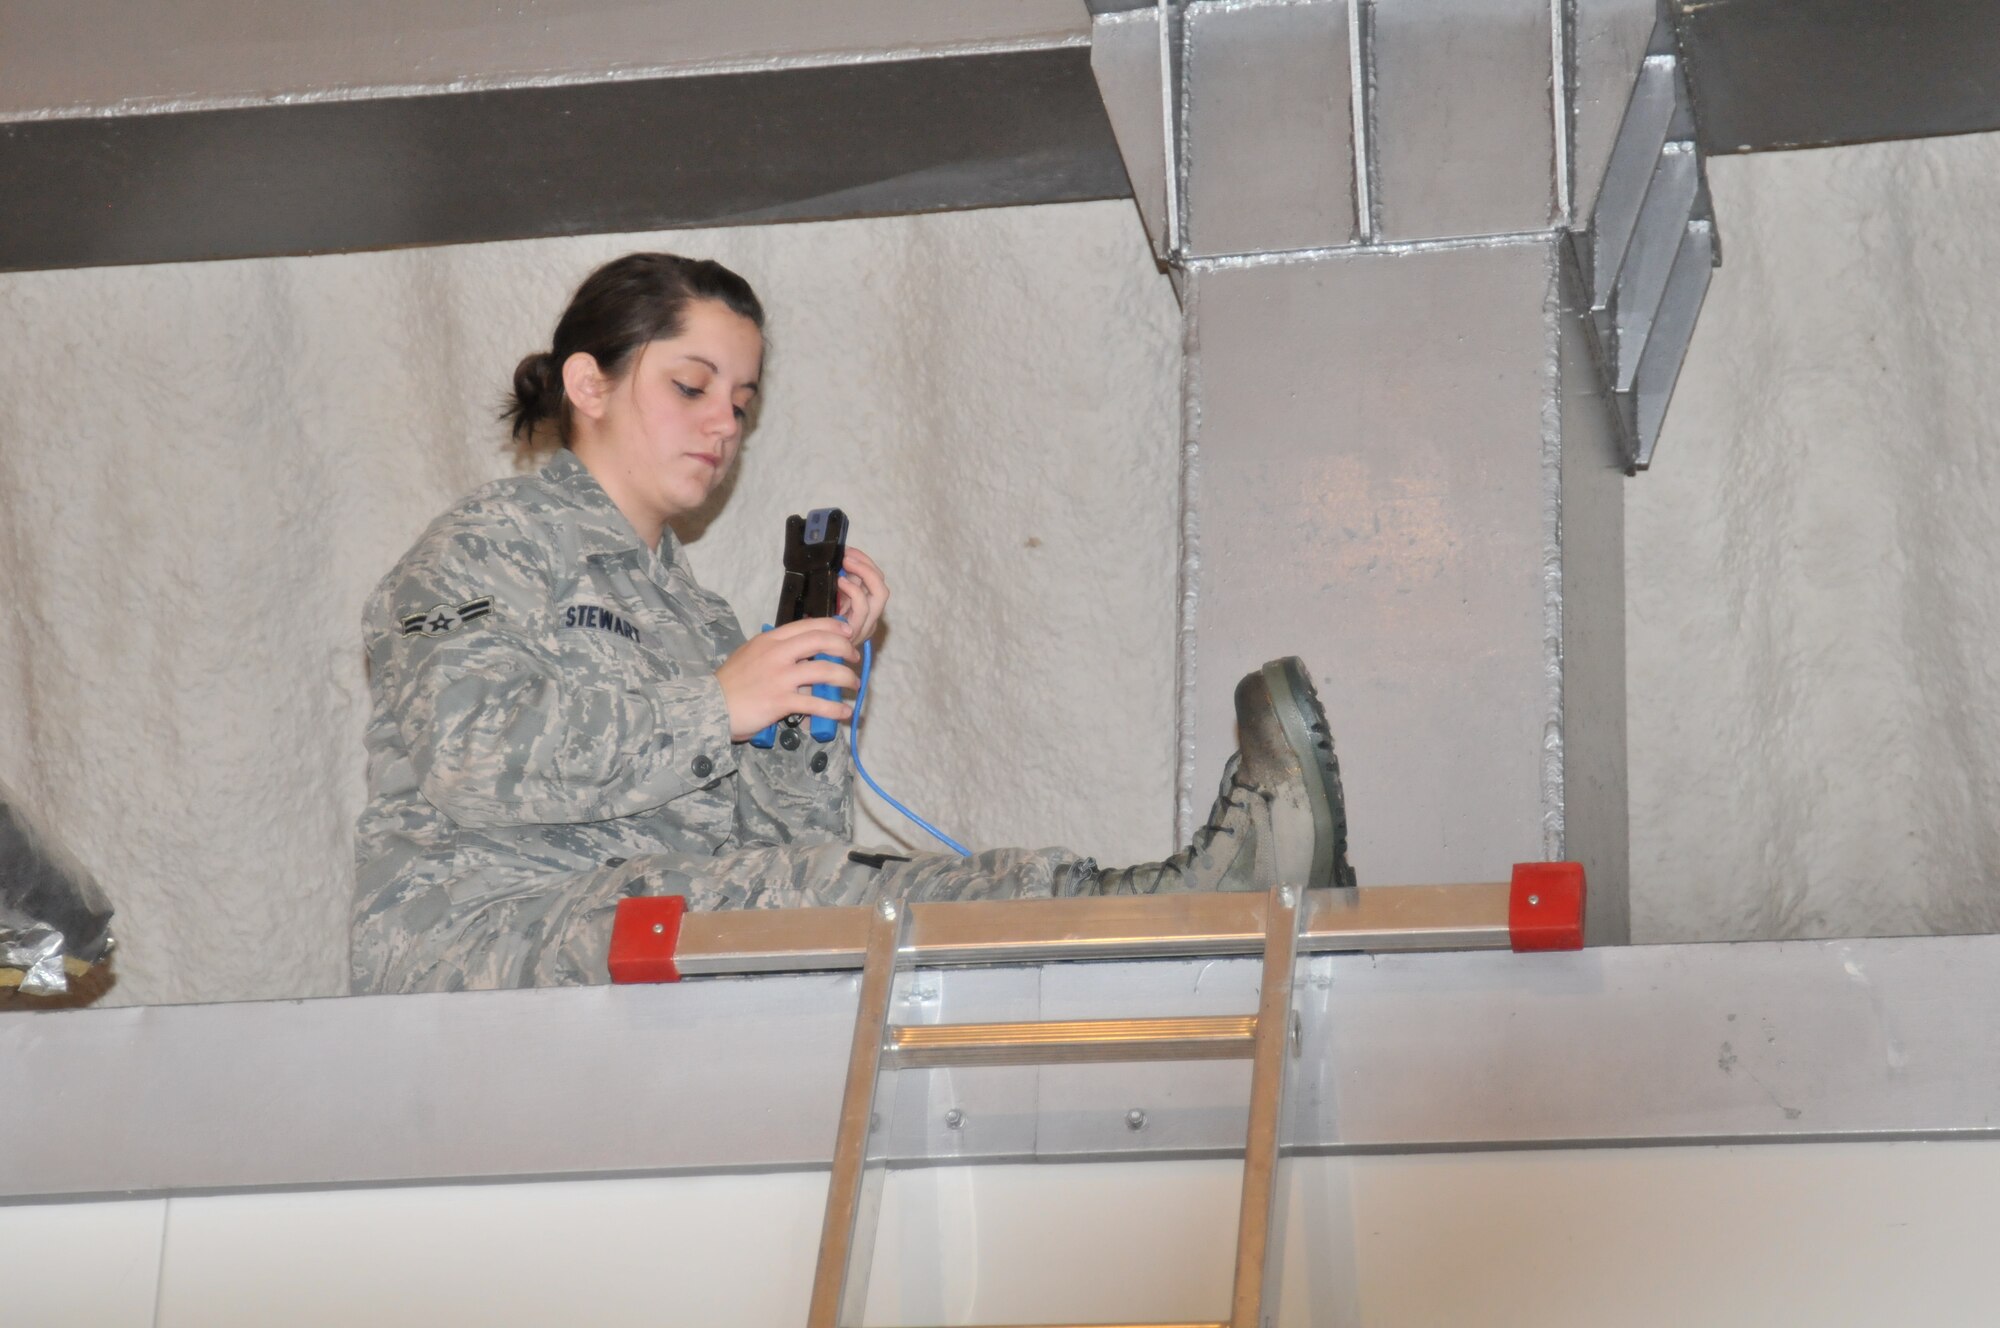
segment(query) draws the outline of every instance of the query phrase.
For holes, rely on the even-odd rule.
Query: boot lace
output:
[[[1236,838],[1239,827],[1230,819],[1230,813],[1244,809],[1246,796],[1261,796],[1259,790],[1233,770],[1228,785],[1220,791],[1203,825],[1197,827],[1188,846],[1160,861],[1135,865],[1106,875],[1108,879],[1128,881],[1134,893],[1156,894],[1167,880],[1185,878],[1197,860],[1204,858],[1217,837]]]

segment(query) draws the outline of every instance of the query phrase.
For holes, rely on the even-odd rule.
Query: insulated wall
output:
[[[1629,742],[1634,939],[1651,940],[1990,932],[2000,920],[2000,416],[2000,246],[1989,220],[2000,207],[2000,134],[1711,159],[1709,176],[1724,248],[1651,470],[1627,487]]]
[[[595,264],[638,247],[714,256],[746,273],[771,309],[765,400],[720,513],[692,529],[694,565],[754,629],[776,602],[784,515],[839,503],[894,586],[862,755],[889,789],[974,844],[1060,843],[1115,861],[1172,850],[1175,544],[1178,521],[1178,314],[1169,284],[1155,273],[1129,202],[847,222],[543,241],[342,256],[17,274],[0,283],[0,776],[100,876],[120,910],[117,1002],[248,999],[342,992],[367,689],[358,625],[363,597],[431,518],[472,488],[513,469],[496,412],[518,357],[545,346],[569,292]],[[861,839],[922,838],[870,802]]]

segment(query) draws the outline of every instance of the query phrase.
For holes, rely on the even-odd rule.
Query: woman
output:
[[[364,615],[373,705],[367,737],[370,800],[358,826],[352,980],[357,993],[602,982],[613,912],[624,896],[680,893],[698,908],[858,903],[886,895],[930,899],[1248,886],[1259,840],[1280,852],[1305,837],[1297,872],[1328,884],[1345,869],[1336,768],[1315,699],[1296,660],[1254,674],[1245,749],[1195,847],[1163,863],[1109,873],[1065,850],[1012,850],[900,860],[850,853],[851,771],[842,743],[752,748],[746,739],[789,713],[847,720],[849,703],[812,697],[814,683],[854,690],[859,646],[875,629],[890,594],[880,569],[860,550],[848,550],[839,619],[797,621],[747,641],[726,602],[697,584],[668,522],[705,502],[735,459],[763,366],[762,308],[748,284],[718,263],[636,253],[598,268],[579,288],[546,350],[521,361],[508,414],[520,440],[552,427],[564,447],[539,473],[489,484],[439,518],[375,590]],[[1251,755],[1251,728],[1266,729],[1263,758]]]

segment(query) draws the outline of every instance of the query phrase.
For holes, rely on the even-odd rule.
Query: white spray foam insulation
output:
[[[2000,134],[1716,159],[1708,165],[1723,250],[1651,471],[1630,483],[1627,508],[1630,792],[1634,939],[1652,941],[1993,931],[2000,919],[2000,461],[2000,244],[1990,220],[2000,211]]]
[[[844,222],[525,242],[401,252],[0,276],[0,698],[0,776],[99,875],[120,911],[117,1004],[324,995],[344,990],[352,824],[362,800],[366,686],[358,623],[364,596],[431,518],[473,487],[513,469],[495,412],[518,357],[545,346],[570,290],[597,263],[639,247],[716,257],[752,279],[772,313],[764,402],[729,499],[692,548],[696,569],[755,630],[776,602],[784,515],[838,503],[894,589],[862,755],[887,788],[973,844],[1062,843],[1115,862],[1171,851],[1180,315],[1128,202]],[[924,842],[871,799],[860,840]]]

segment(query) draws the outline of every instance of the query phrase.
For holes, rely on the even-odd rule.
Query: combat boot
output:
[[[1346,822],[1337,762],[1328,724],[1304,664],[1294,656],[1268,663],[1239,682],[1234,696],[1240,749],[1227,761],[1217,799],[1188,847],[1163,861],[1098,872],[1095,893],[1112,894],[1259,889],[1259,864],[1270,873],[1261,880],[1318,887],[1353,887],[1356,879],[1347,859]]]

